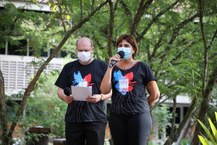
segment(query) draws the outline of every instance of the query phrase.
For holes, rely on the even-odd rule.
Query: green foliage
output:
[[[157,124],[153,126],[157,126],[159,131],[158,133],[160,133],[158,134],[162,133],[165,128],[165,126],[171,126],[171,124],[169,120],[172,118],[171,112],[170,114],[168,107],[167,106],[163,104],[163,105],[158,106],[153,109],[152,112],[154,123]]]
[[[40,133],[31,133],[27,132],[25,135],[25,137],[23,141],[21,142],[22,144],[20,145],[32,144],[36,144],[40,142],[44,142],[42,143],[48,142],[49,138],[49,135],[48,134]]]
[[[9,3],[5,5],[3,10],[1,10],[0,17],[0,48],[5,48],[5,41],[9,42],[10,45],[19,46],[20,42],[20,40],[28,40],[30,45],[30,50],[33,54],[33,55],[38,57],[41,56],[42,51],[43,52],[48,52],[49,50],[54,48],[60,41],[64,35],[64,31],[63,30],[59,25],[59,21],[60,20],[56,19],[55,14],[51,13],[40,13],[32,11],[23,11],[19,9],[16,8],[13,4]],[[67,52],[72,52],[72,51],[70,46],[76,41],[72,39],[70,39],[63,47],[62,51],[63,50]],[[18,51],[22,51],[26,49],[26,45],[24,49],[20,48],[20,50],[15,50]],[[67,27],[70,25],[66,25]]]
[[[204,123],[202,123],[199,119],[198,121],[204,130],[207,136],[207,137],[203,135],[198,135],[199,139],[203,145],[216,145],[217,143],[217,130],[215,125],[214,126],[214,121],[212,121],[209,117],[208,119],[210,127],[211,130],[210,130],[206,127]],[[216,120],[215,123],[217,122],[217,112],[215,112],[215,116]]]
[[[5,10],[1,10],[0,17],[0,29],[1,27],[0,32],[0,44],[1,48],[6,44],[2,43],[6,40],[8,40],[10,35],[14,35],[20,31],[20,24],[15,22],[17,21],[16,20],[20,18],[20,14],[18,10],[16,9],[14,5],[10,4],[6,4],[5,6]]]
[[[57,89],[54,85],[54,83],[57,77],[58,73],[57,70],[55,73],[54,71],[49,74],[51,75],[42,75],[37,84],[36,88],[33,93],[29,99],[30,99],[25,111],[25,115],[22,121],[22,123],[23,127],[27,128],[35,126],[40,126],[47,127],[51,129],[52,134],[59,137],[63,137],[64,135],[64,117],[67,105],[64,103],[58,98],[56,93]]]

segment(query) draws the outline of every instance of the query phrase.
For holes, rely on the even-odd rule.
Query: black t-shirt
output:
[[[100,85],[103,78],[106,70],[107,69],[107,65],[104,61],[94,59],[90,64],[86,65],[84,65],[80,64],[78,60],[69,63],[65,65],[60,74],[56,82],[55,81],[55,85],[63,89],[67,87],[71,87],[71,85],[76,86],[80,83],[83,82],[87,83],[87,86],[92,86],[92,94],[100,94]],[[104,105],[104,101],[100,101],[96,103],[92,103],[84,101],[73,101],[72,103],[68,105],[67,111],[65,115],[65,121],[68,122],[90,122],[97,121],[106,122],[106,116],[104,110],[105,106]]]
[[[149,106],[147,100],[146,91],[146,87],[147,83],[153,80],[155,80],[155,78],[151,70],[146,64],[141,62],[137,62],[134,66],[130,68],[125,70],[121,69],[116,66],[114,68],[112,74],[112,91],[113,89],[112,99],[111,112],[117,114],[122,114],[124,115],[141,113],[145,111],[145,110],[149,110]]]

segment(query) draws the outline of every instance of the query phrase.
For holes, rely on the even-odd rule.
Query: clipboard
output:
[[[87,87],[79,86],[71,86],[71,94],[74,100],[81,101],[86,101],[86,100],[88,96],[92,96],[92,86]]]

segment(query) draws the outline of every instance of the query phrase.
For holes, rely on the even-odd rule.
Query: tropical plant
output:
[[[67,105],[57,97],[56,90],[57,89],[54,84],[55,81],[58,75],[58,71],[53,71],[49,74],[43,74],[40,78],[37,84],[35,89],[31,95],[29,99],[30,99],[28,104],[26,107],[25,112],[25,116],[22,120],[21,124],[24,128],[28,129],[29,127],[38,126],[42,126],[48,128],[50,128],[53,135],[53,136],[60,137],[64,137],[64,117]]]
[[[210,129],[207,128],[204,123],[199,120],[198,121],[204,130],[206,134],[206,136],[204,135],[198,135],[198,137],[200,141],[203,145],[216,145],[217,143],[217,129],[215,125],[213,125],[217,123],[217,112],[215,112],[215,116],[216,120],[215,122],[213,121],[209,118],[208,119],[209,124],[210,128]]]

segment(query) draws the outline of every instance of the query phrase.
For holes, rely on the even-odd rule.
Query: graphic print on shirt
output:
[[[116,84],[115,87],[122,95],[126,95],[126,93],[132,90],[133,90],[133,88],[136,82],[133,82],[132,80],[134,75],[133,72],[130,72],[123,76],[120,70],[118,71],[114,71],[113,78],[114,76],[114,80]]]
[[[72,85],[75,86],[84,86],[82,87],[92,86],[93,84],[91,82],[91,78],[92,78],[91,74],[87,74],[83,79],[82,76],[79,70],[77,73],[75,71],[73,75],[74,77],[74,81],[72,81]]]

